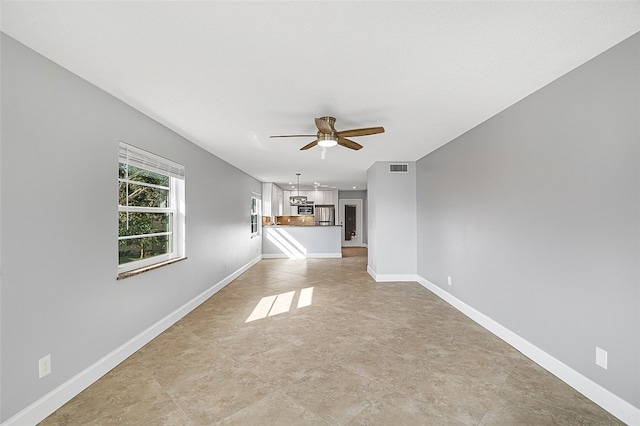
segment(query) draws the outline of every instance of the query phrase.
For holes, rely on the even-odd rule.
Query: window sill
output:
[[[122,272],[117,275],[117,280],[121,280],[138,275],[142,273],[157,269],[165,266],[179,262],[187,259],[187,257],[180,257],[155,264],[136,269],[130,271]]]

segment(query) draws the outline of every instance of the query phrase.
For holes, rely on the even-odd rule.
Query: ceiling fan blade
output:
[[[340,131],[335,134],[340,137],[345,137],[362,136],[375,134],[382,133],[385,131],[383,127],[372,127],[366,128],[355,129]]]
[[[342,137],[338,137],[337,141],[339,145],[355,150],[359,150],[359,149],[363,148],[363,146],[355,142],[348,139]]]
[[[270,138],[280,138],[297,137],[315,137],[316,135],[314,134],[312,135],[278,135],[270,136]]]
[[[336,132],[335,131],[329,122],[321,118],[315,118],[315,122],[317,127],[319,131],[326,134],[330,134],[334,132]]]
[[[306,150],[311,148],[317,145],[318,144],[318,140],[315,140],[301,148],[300,150]]]

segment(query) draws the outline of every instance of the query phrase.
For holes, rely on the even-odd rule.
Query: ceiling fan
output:
[[[363,146],[353,141],[345,138],[347,137],[362,136],[383,133],[384,127],[372,127],[338,131],[334,127],[335,117],[325,116],[320,118],[315,118],[315,123],[318,130],[317,135],[282,135],[270,136],[270,138],[301,137],[317,137],[317,139],[302,147],[300,150],[306,150],[318,145],[322,147],[331,147],[336,145],[340,145],[349,149],[360,150]]]

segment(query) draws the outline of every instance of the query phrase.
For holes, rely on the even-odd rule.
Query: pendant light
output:
[[[290,202],[290,206],[297,206],[306,205],[307,203],[307,197],[305,196],[300,196],[300,173],[296,173],[297,179],[297,191],[298,195],[296,196],[290,196],[289,198]]]

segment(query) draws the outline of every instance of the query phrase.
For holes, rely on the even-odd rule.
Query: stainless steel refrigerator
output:
[[[335,225],[335,205],[316,205],[315,208],[314,213],[316,225],[323,226],[328,226]]]

